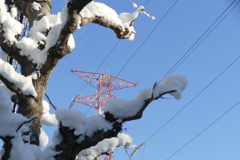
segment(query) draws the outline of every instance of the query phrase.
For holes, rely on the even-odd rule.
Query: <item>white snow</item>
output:
[[[40,147],[43,147],[47,145],[49,141],[48,135],[46,134],[42,128],[41,127],[39,139],[40,143],[39,141],[40,145]]]
[[[116,138],[114,137],[109,139],[105,139],[97,144],[97,145],[81,151],[78,155],[76,159],[77,160],[91,160],[97,157],[99,154],[104,153],[112,153],[116,147],[123,147],[127,148],[131,146],[133,146],[133,142],[132,138],[128,135],[123,133],[119,133],[117,137]]]
[[[95,115],[88,118],[82,113],[76,110],[70,109],[63,109],[57,108],[56,113],[56,121],[61,122],[62,125],[66,127],[68,127],[75,130],[74,133],[76,136],[81,135],[77,141],[77,143],[80,143],[83,139],[86,136],[91,137],[95,131],[100,130],[106,131],[112,129],[112,124],[108,122],[100,115]],[[46,123],[44,121],[46,113],[49,113],[49,107],[44,101],[43,105],[44,107],[43,112],[43,116],[42,123]],[[47,122],[47,126],[48,125],[54,124],[54,122],[50,122],[53,120],[49,120],[49,122]]]
[[[11,10],[10,11],[11,17],[15,19],[17,16],[17,9],[15,5],[13,5],[12,7],[11,5]]]
[[[111,130],[112,128],[112,124],[106,121],[103,116],[99,115],[94,115],[90,117],[89,117],[87,122],[86,135],[87,136],[91,137],[94,132],[98,130],[105,130],[103,131]]]
[[[20,34],[22,30],[22,25],[11,16],[9,12],[8,13],[6,7],[4,3],[6,1],[2,0],[0,2],[0,22],[2,25],[2,29],[4,32],[4,36],[6,41],[10,41],[12,43],[17,42],[17,40],[15,36],[16,35]]]
[[[7,55],[4,51],[0,49],[0,59],[3,59],[1,60],[6,61],[8,56]]]
[[[105,102],[104,104],[105,110],[103,111],[108,112],[109,112],[115,116],[117,118],[121,119],[133,116],[137,114],[137,113],[141,108],[147,99],[151,98],[152,94],[154,99],[158,97],[160,95],[166,92],[174,90],[176,92],[169,93],[176,99],[180,99],[182,91],[185,89],[188,83],[187,78],[181,75],[174,75],[172,76],[168,76],[163,78],[161,83],[160,84],[156,83],[155,86],[154,91],[152,88],[140,90],[136,98],[135,98],[131,100],[115,99],[111,99]]]
[[[169,93],[176,99],[180,99],[181,97],[181,93],[186,87],[188,83],[188,81],[185,76],[179,75],[174,75],[170,76],[167,76],[163,78],[161,83],[159,84],[157,84],[156,89],[155,87],[153,94],[154,92],[154,97],[157,97],[158,95],[168,91],[175,90],[175,92]]]
[[[42,153],[41,159],[39,160],[54,160],[53,158],[55,155],[60,153],[61,152],[57,152],[55,149],[55,146],[61,142],[62,141],[62,137],[59,133],[57,129],[54,133],[53,137],[52,138],[52,142],[53,144],[44,149],[44,151]]]
[[[39,11],[42,7],[39,3],[35,2],[33,2],[32,5],[33,9],[37,11]]]
[[[81,135],[77,141],[79,143],[83,140],[84,136],[88,136],[91,137],[95,131],[100,130],[106,131],[112,129],[112,127],[111,123],[107,122],[101,115],[94,115],[88,118],[82,113],[76,110],[70,109],[62,109],[58,108],[56,111],[56,116],[57,120],[61,122],[63,126],[65,126],[75,130],[74,133],[76,136]]]
[[[70,109],[62,109],[58,108],[56,111],[56,116],[57,120],[61,121],[63,126],[69,127],[71,129],[75,129],[74,134],[77,136],[83,134],[85,134],[85,132],[87,125],[87,117],[82,113],[76,110]]]
[[[58,124],[58,119],[57,121],[56,116],[55,114],[51,114],[49,113],[50,109],[49,105],[44,99],[42,103],[43,104],[43,108],[42,123],[45,124],[47,126],[57,126]]]
[[[40,160],[55,160],[53,157],[58,154],[60,153],[55,150],[55,145],[51,145],[47,147],[42,153]]]
[[[82,18],[89,18],[99,16],[97,17],[102,17],[107,20],[115,24],[119,25],[123,27],[122,21],[118,18],[118,14],[113,9],[102,3],[98,2],[91,1],[93,2],[88,3],[88,5],[84,7],[80,14]]]
[[[113,23],[121,27],[125,32],[125,28],[129,30],[129,36],[128,40],[133,40],[134,38],[134,34],[136,34],[136,32],[133,27],[132,25],[132,21],[138,17],[139,13],[143,13],[142,12],[144,8],[143,6],[140,6],[135,12],[131,13],[121,13],[119,16],[113,9],[102,3],[91,1],[80,13],[81,17],[84,18],[98,17],[102,17],[108,21]]]
[[[18,131],[18,129],[22,123],[27,121],[28,119],[22,115],[17,113],[12,113],[13,108],[11,104],[10,96],[9,95],[5,90],[1,89],[0,90],[0,129],[0,136],[4,137],[8,136],[12,136],[13,138],[12,140],[11,138],[12,147],[9,160],[39,160],[41,156],[41,152],[39,147],[35,145],[25,144],[24,143],[22,139],[22,132],[24,131],[28,131],[28,127],[25,125],[30,125],[28,124],[24,124]]]
[[[67,20],[67,7],[65,6],[62,12],[55,15],[44,16],[40,21],[34,21],[33,25],[30,30],[29,32],[29,36],[23,38],[18,42],[16,44],[19,49],[21,49],[20,54],[29,58],[29,60],[32,60],[32,62],[37,64],[37,68],[40,69],[42,65],[46,62],[47,57],[49,48],[50,48],[56,44],[61,30],[65,24]],[[68,47],[69,45],[70,49],[74,49],[75,45],[75,41],[71,35],[68,42]],[[41,50],[37,48],[39,44],[43,44],[46,43],[45,47],[41,52]],[[46,38],[46,32],[51,28],[50,32],[48,34]],[[35,4],[34,6],[38,6],[36,4],[35,2],[32,4]]]
[[[16,72],[12,66],[9,63],[5,62],[1,59],[0,60],[0,74],[14,84],[26,95],[31,95],[35,97],[37,96],[37,94],[33,86],[32,81],[32,77],[30,76],[26,77]]]
[[[136,19],[140,13],[144,10],[144,7],[142,6],[140,6],[135,12],[131,13],[122,13],[117,17],[123,22],[124,26],[128,28],[132,22],[132,21]]]
[[[28,144],[27,142],[25,145],[21,138],[21,134],[19,134],[11,140],[12,144],[13,145],[10,153],[10,157],[9,160],[40,160],[41,155],[41,151],[39,147],[35,145]]]

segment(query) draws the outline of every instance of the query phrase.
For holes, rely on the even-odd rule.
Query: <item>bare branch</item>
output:
[[[29,123],[38,117],[32,117],[34,118],[30,118],[29,120],[24,122],[17,128],[16,132],[18,132],[21,127],[25,124]]]
[[[56,106],[52,103],[49,96],[45,93],[45,95],[54,109],[56,110]]]

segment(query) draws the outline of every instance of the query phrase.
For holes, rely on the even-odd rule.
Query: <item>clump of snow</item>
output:
[[[56,111],[56,116],[57,120],[62,122],[62,125],[70,128],[71,129],[75,129],[74,134],[77,136],[83,134],[85,134],[85,132],[87,124],[87,117],[82,113],[76,110],[70,109],[62,109],[58,108]]]
[[[24,143],[22,140],[20,132],[17,136],[16,136],[11,140],[12,144],[12,148],[10,153],[10,157],[9,160],[40,160],[41,155],[41,151],[39,147],[35,145],[30,145],[32,144]]]
[[[143,8],[141,5],[135,12],[131,13],[121,13],[119,16],[113,9],[102,3],[92,1],[85,7],[83,9],[80,13],[81,17],[84,18],[98,17],[102,17],[106,20],[115,24],[121,27],[122,27],[123,31],[127,30],[126,29],[130,32],[128,34],[130,38],[127,39],[129,40],[133,40],[134,38],[134,34],[136,34],[136,32],[133,27],[132,24],[133,20],[137,18],[140,12],[141,14]]]
[[[29,58],[29,60],[32,60],[32,62],[37,64],[37,69],[40,69],[42,65],[46,62],[47,57],[49,48],[50,48],[56,44],[61,30],[65,24],[67,20],[67,6],[65,6],[62,12],[63,13],[58,13],[57,15],[53,15],[45,16],[38,21],[34,21],[33,25],[30,30],[29,32],[29,36],[23,38],[18,42],[16,44],[19,49],[21,49],[20,54]],[[68,46],[72,49],[75,47],[75,43],[73,38],[71,35],[68,42]],[[38,49],[39,44],[45,44],[45,48],[42,50]],[[38,6],[36,2],[33,2],[34,6]],[[46,37],[46,34],[49,29],[50,31]]]
[[[12,113],[12,107],[10,99],[10,96],[5,90],[1,89],[0,90],[0,129],[0,135],[1,137],[12,136],[11,142],[12,146],[10,154],[9,160],[39,160],[41,156],[41,152],[39,147],[35,145],[25,144],[24,145],[22,134],[24,131],[28,131],[29,129],[26,125],[25,123],[19,130],[19,128],[23,123],[24,122],[28,121],[28,119],[22,115],[17,113],[16,114]]]
[[[43,151],[41,156],[40,159],[41,160],[55,160],[54,156],[60,153],[61,152],[57,152],[55,149],[55,145],[51,145],[49,146]]]
[[[132,13],[121,13],[118,17],[123,23],[126,29],[127,28],[131,25],[131,24],[138,16],[144,9],[143,5],[142,7],[141,5],[138,9],[137,7],[137,10]]]
[[[10,13],[12,18],[16,18],[17,16],[17,9],[15,5],[11,6],[11,8]]]
[[[46,146],[48,144],[49,140],[48,136],[41,127],[39,139],[39,145],[42,147]]]
[[[55,130],[52,138],[52,143],[55,145],[60,144],[60,143],[63,139],[63,138],[59,132],[59,130]]]
[[[182,94],[181,94],[182,92],[186,87],[188,83],[188,81],[185,76],[179,75],[173,75],[171,76],[167,76],[163,78],[161,83],[156,85],[153,94],[154,92],[154,98],[158,96],[158,95],[169,91],[174,90],[176,91],[168,94],[172,95],[175,99],[180,99]]]
[[[71,50],[73,50],[75,47],[75,41],[73,36],[72,33],[68,40],[68,45]]]
[[[105,110],[103,111],[108,112],[109,112],[115,116],[117,118],[123,119],[124,118],[131,117],[137,114],[147,99],[152,98],[154,99],[161,95],[170,91],[172,91],[172,92],[168,94],[172,95],[175,99],[180,99],[182,91],[185,89],[188,83],[187,78],[181,75],[175,75],[171,76],[168,76],[162,79],[162,83],[158,84],[157,82],[152,90],[152,88],[140,90],[136,98],[135,98],[131,100],[115,99],[111,99],[105,102],[104,104]]]
[[[71,109],[59,109],[59,107],[56,111],[56,117],[58,121],[61,121],[62,125],[70,128],[75,130],[74,133],[76,136],[79,135],[83,135],[78,138],[77,143],[79,143],[83,140],[85,136],[91,137],[96,131],[101,130],[105,131],[113,129],[112,128],[112,124],[104,119],[104,117],[100,115],[94,115],[90,117],[87,118],[85,115],[78,111]]]
[[[26,77],[16,72],[12,66],[8,63],[0,59],[0,74],[4,77],[9,81],[14,84],[26,95],[31,95],[35,97],[37,96],[37,94],[32,83],[32,77],[30,76]]]
[[[0,59],[3,59],[1,60],[6,61],[8,56],[7,55],[4,51],[0,49]]]
[[[105,107],[104,111],[106,112],[110,112],[112,114],[117,118],[124,119],[122,118],[130,117],[134,115],[138,112],[145,102],[145,100],[150,98],[152,93],[152,89],[150,88],[148,89],[144,89],[140,90],[136,98],[135,98],[131,100],[117,99],[110,99],[104,103],[104,107]]]
[[[52,138],[52,142],[53,144],[44,149],[44,151],[43,152],[40,160],[54,160],[54,158],[53,157],[61,152],[57,152],[55,149],[55,146],[59,144],[62,140],[63,139],[58,130],[55,130],[53,135]]]
[[[8,114],[12,112],[12,105],[10,95],[5,91],[7,90],[1,89],[0,90],[0,103],[1,101],[0,106],[0,114],[6,112]],[[0,119],[1,121],[1,116]]]
[[[137,8],[137,4],[135,2],[134,4],[132,0],[129,0],[133,5],[134,8]]]
[[[48,126],[56,126],[58,125],[58,121],[55,114],[51,114],[49,113],[50,109],[49,105],[44,99],[42,103],[43,107],[43,112],[42,119],[42,123]]]
[[[77,160],[91,160],[97,157],[99,154],[104,153],[112,153],[116,147],[123,147],[127,148],[131,146],[134,146],[132,138],[128,135],[123,133],[119,133],[117,137],[116,138],[114,137],[109,139],[105,139],[97,144],[97,145],[81,151],[78,155],[76,159]]]
[[[21,138],[21,137],[20,133],[19,135],[15,137],[11,140],[12,144],[12,148],[10,153],[10,157],[9,160],[40,160],[41,155],[41,151],[39,147],[35,145],[28,144],[26,143],[25,145]]]
[[[10,14],[11,13],[7,12],[6,5],[5,5],[3,0],[1,0],[0,3],[0,24],[2,24],[2,29],[4,32],[4,36],[6,41],[11,41],[9,42],[13,43],[17,42],[15,35],[20,35],[23,27],[22,27],[21,23],[20,23],[13,18]]]
[[[102,3],[98,2],[97,2],[91,1],[93,2],[88,3],[88,5],[87,5],[81,10],[80,14],[82,18],[89,18],[99,16],[97,17],[102,17],[107,20],[115,24],[119,25],[123,27],[122,21],[118,18],[118,14],[113,9]]]
[[[104,119],[104,117],[100,115],[94,115],[90,117],[89,116],[86,130],[86,136],[87,136],[91,137],[94,132],[94,131],[101,130],[108,131],[106,130],[111,130],[112,128],[112,124]]]
[[[32,8],[37,11],[39,11],[42,7],[39,3],[35,2],[32,3]]]

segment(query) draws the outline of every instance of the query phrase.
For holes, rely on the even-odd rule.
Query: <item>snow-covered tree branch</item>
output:
[[[109,7],[102,3],[92,1],[92,2],[87,5],[80,13],[81,20],[80,23],[81,26],[85,25],[89,23],[96,23],[109,28],[114,31],[114,32],[119,39],[126,39],[133,40],[136,33],[136,32],[133,27],[133,23],[140,13],[143,13],[144,7],[140,6],[135,12],[131,13],[122,13],[118,15],[113,9]]]
[[[104,116],[98,115],[87,117],[80,112],[72,109],[64,109],[56,107],[56,114],[50,114],[47,102],[43,100],[49,77],[57,63],[73,50],[75,46],[73,35],[76,30],[89,23],[96,23],[112,30],[119,39],[124,39],[133,40],[136,33],[133,26],[135,19],[141,14],[147,15],[143,6],[135,7],[137,9],[132,13],[125,13],[117,14],[115,10],[102,3],[89,0],[66,0],[66,3],[61,12],[57,14],[51,14],[51,0],[0,0],[0,46],[1,46],[0,59],[0,137],[4,142],[3,148],[0,152],[0,158],[3,160],[53,160],[88,160],[93,159],[102,154],[109,154],[113,152],[115,148],[121,146],[127,148],[133,145],[131,137],[121,133],[123,123],[129,121],[141,118],[144,111],[151,102],[160,98],[166,94],[170,94],[176,99],[180,99],[182,92],[187,85],[186,77],[178,75],[165,77],[161,83],[155,83],[153,88],[145,89],[141,90],[135,99],[131,100],[113,99],[108,100],[105,104]],[[53,144],[49,146],[42,152],[39,147],[48,145],[48,137],[42,128],[42,124],[50,126],[59,126],[52,137]],[[20,65],[20,69],[18,70],[12,66],[13,60]]]

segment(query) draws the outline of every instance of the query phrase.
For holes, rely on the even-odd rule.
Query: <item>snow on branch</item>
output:
[[[38,160],[38,157],[40,157],[41,152],[38,146],[28,144],[24,144],[22,137],[22,133],[25,132],[29,131],[29,129],[28,124],[35,118],[28,119],[22,115],[17,113],[12,113],[12,107],[10,95],[4,90],[0,88],[0,129],[0,137],[4,142],[4,151],[2,157],[3,158],[7,159],[30,160]]]
[[[78,155],[78,160],[84,159],[84,160],[96,158],[99,155],[113,152],[114,148],[121,146],[126,148],[132,145],[132,138],[127,137],[123,134],[118,134],[122,129],[122,123],[128,121],[141,118],[142,114],[145,109],[152,101],[160,98],[166,94],[170,94],[176,99],[180,99],[182,91],[186,88],[188,81],[184,76],[178,75],[164,77],[161,83],[155,83],[153,88],[141,90],[136,98],[132,100],[113,99],[109,100],[105,103],[105,117],[100,115],[96,115],[87,118],[85,115],[78,111],[71,109],[61,109],[56,107],[56,118],[58,122],[59,127],[55,132],[54,141],[53,145],[46,148],[43,153],[43,157],[48,159],[53,158],[56,160],[65,159],[74,159]],[[49,110],[49,106],[45,106],[43,112],[47,114]]]
[[[11,16],[9,12],[7,12],[6,5],[5,5],[3,0],[1,0],[0,3],[0,25],[1,23],[0,33],[3,32],[5,39],[5,41],[10,41],[11,43],[15,43],[17,41],[16,36],[16,35],[20,35],[22,30],[22,26],[21,23],[16,20]]]
[[[164,78],[163,78],[161,83],[155,83],[153,87],[153,88],[146,89],[140,90],[136,98],[131,100],[115,99],[111,99],[105,102],[104,107],[105,105],[105,114],[109,114],[109,113],[115,117],[115,118],[123,120],[124,122],[127,121],[141,118],[143,112],[148,105],[150,103],[154,100],[161,98],[164,94],[168,94],[172,95],[175,99],[180,99],[182,91],[185,89],[188,83],[187,79],[184,76],[180,75],[176,75],[172,76],[168,76]]]
[[[81,151],[78,155],[76,159],[77,160],[92,160],[100,155],[105,154],[109,154],[113,153],[116,147],[121,147],[128,148],[132,146],[134,146],[132,138],[128,135],[123,133],[119,133],[117,136],[117,137],[110,138],[108,139],[104,139],[104,140],[99,142],[96,146],[93,146],[87,149]]]
[[[58,124],[58,119],[57,121],[56,116],[55,114],[51,114],[49,113],[50,109],[49,104],[44,100],[43,99],[42,106],[43,104],[43,108],[42,123],[45,124],[47,126],[57,126]]]
[[[92,1],[92,2],[87,5],[80,13],[80,17],[81,17],[80,21],[80,25],[82,26],[89,23],[96,23],[109,28],[113,30],[118,38],[120,39],[124,39],[133,40],[136,33],[136,32],[133,27],[133,23],[136,18],[137,18],[139,14],[143,13],[145,14],[143,6],[138,7],[137,10],[132,13],[122,13],[118,15],[113,9],[102,3]]]
[[[37,96],[37,94],[32,83],[32,76],[30,76],[26,77],[16,72],[12,66],[8,63],[0,59],[0,76],[2,76],[2,81],[4,78],[4,81],[9,82],[10,82],[7,87],[9,86],[9,87],[11,86],[13,90],[11,91],[15,92],[15,93],[19,91],[18,89],[20,89],[23,94],[27,95],[31,95],[35,97]],[[13,85],[16,85],[15,90],[13,86]],[[11,83],[13,84],[10,84]]]

